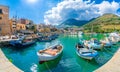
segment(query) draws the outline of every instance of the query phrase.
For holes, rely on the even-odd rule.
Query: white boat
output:
[[[109,37],[114,44],[115,44],[120,41],[120,37],[118,33],[114,32],[112,33],[110,33]]]
[[[35,44],[36,41],[31,39],[26,39],[22,40],[11,40],[9,43],[10,45],[18,48],[26,47],[31,45]]]
[[[86,59],[91,60],[97,56],[98,54],[98,52],[92,49],[86,48],[85,49],[82,45],[78,44],[76,47],[76,51],[77,55],[81,57],[82,58]]]
[[[85,48],[86,47],[87,47],[95,49],[95,50],[99,50],[103,48],[103,44],[100,43],[95,41],[96,40],[91,40],[93,41],[84,41]]]
[[[93,38],[94,39],[91,39],[90,43],[91,41],[91,47],[94,49],[102,49],[104,45],[99,41],[97,39]]]
[[[111,47],[113,43],[111,41],[107,36],[104,40],[100,40],[100,41],[104,46],[105,47]]]
[[[57,44],[57,45],[52,46],[45,49],[41,50],[38,51],[37,54],[39,58],[39,61],[47,61],[52,60],[56,58],[61,54],[63,50],[63,46],[61,44]]]
[[[16,41],[20,39],[16,36],[14,35],[10,35],[12,36],[0,36],[0,42],[8,42],[12,40],[15,40]]]
[[[81,31],[79,31],[78,34],[79,37],[82,37],[83,36],[83,32]]]

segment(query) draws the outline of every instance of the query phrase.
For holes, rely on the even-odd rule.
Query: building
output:
[[[16,34],[17,28],[16,30],[17,25],[17,21],[15,17],[9,20],[10,27],[12,34]]]
[[[19,23],[24,24],[26,24],[26,19],[21,19],[20,18]]]
[[[46,33],[54,31],[54,29],[57,29],[55,27],[51,25],[39,24],[37,26],[37,31],[40,32],[46,32]]]
[[[34,26],[34,24],[32,20],[26,20],[26,27],[29,29]]]
[[[37,27],[37,31],[42,32],[40,31],[45,30],[43,29],[47,27],[43,24],[38,24]]]
[[[18,23],[25,24],[26,24],[26,25],[31,23],[32,25],[33,23],[33,21],[26,19],[22,18],[18,20]]]
[[[11,34],[10,26],[9,21],[9,7],[8,6],[4,6],[0,5],[0,35],[7,35]]]
[[[21,19],[18,20],[18,23],[25,24],[26,25],[26,29],[31,29],[34,25],[33,21],[31,20],[21,18]]]
[[[10,26],[10,28],[12,32],[12,34],[17,34],[15,33],[22,31],[20,30],[24,31],[27,30],[31,30],[35,27],[32,26],[34,26],[33,21],[26,19],[17,19],[17,17],[13,17],[13,18],[9,20]]]
[[[26,25],[25,24],[17,23],[16,28],[17,31],[24,30],[26,30]]]

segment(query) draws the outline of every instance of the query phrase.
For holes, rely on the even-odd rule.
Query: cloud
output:
[[[114,1],[113,2],[103,1],[103,2],[99,4],[95,4],[94,0],[92,3],[91,0],[86,1],[80,0],[65,0],[57,4],[57,6],[52,8],[53,9],[46,11],[48,12],[45,12],[44,18],[44,22],[47,24],[51,24],[56,25],[54,24],[59,24],[64,21],[68,19],[73,18],[80,20],[89,20],[93,18],[95,18],[106,13],[110,13],[117,14],[117,10],[120,8],[120,4]]]

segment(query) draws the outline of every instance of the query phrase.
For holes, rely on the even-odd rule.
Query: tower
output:
[[[4,6],[0,5],[0,35],[10,35],[11,33],[9,21],[9,7],[8,6]]]

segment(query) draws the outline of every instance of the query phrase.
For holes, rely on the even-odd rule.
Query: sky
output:
[[[0,5],[4,5],[9,6],[9,18],[11,18],[16,15],[19,17],[17,18],[23,18],[33,20],[33,22],[37,24],[41,23],[50,24],[54,25],[59,24],[68,19],[75,18],[73,19],[82,20],[89,20],[93,18],[95,18],[102,15],[106,13],[110,13],[115,14],[119,16],[120,16],[120,1],[118,0],[0,0]]]

